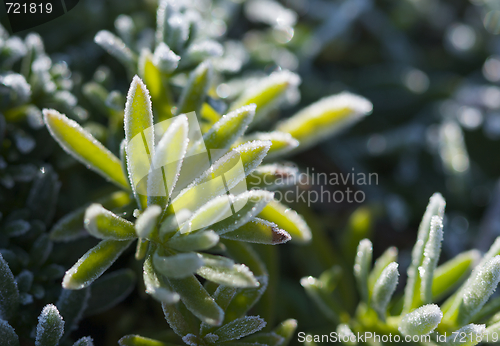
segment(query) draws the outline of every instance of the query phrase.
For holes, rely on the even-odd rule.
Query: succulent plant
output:
[[[320,278],[304,277],[301,282],[307,293],[329,320],[336,324],[336,340],[355,345],[363,341],[353,335],[369,335],[370,342],[378,339],[383,344],[394,342],[403,342],[407,344],[467,345],[494,344],[498,343],[498,298],[490,299],[500,280],[500,237],[495,241],[488,252],[481,256],[480,251],[472,250],[460,254],[437,267],[443,236],[443,222],[445,202],[441,194],[437,193],[431,197],[419,228],[417,240],[412,252],[411,262],[408,268],[408,277],[402,297],[397,290],[399,275],[396,248],[390,248],[381,255],[372,266],[372,242],[365,238],[359,243],[354,266],[354,273],[360,298],[357,308],[352,314],[347,310],[340,299],[338,285],[343,276],[341,268],[337,266],[322,274]],[[309,344],[315,344],[314,336],[308,336]]]

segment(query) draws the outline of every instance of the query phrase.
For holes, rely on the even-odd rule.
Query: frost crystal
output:
[[[38,318],[38,324],[36,330],[36,337],[35,346],[56,346],[63,334],[64,330],[64,325],[65,323],[62,319],[57,308],[54,305],[50,304],[45,306]]]
[[[414,336],[415,335],[427,335],[433,331],[437,326],[440,322],[443,316],[442,312],[438,306],[434,304],[429,304],[421,307],[404,316],[401,321],[399,325],[399,331],[404,335]]]

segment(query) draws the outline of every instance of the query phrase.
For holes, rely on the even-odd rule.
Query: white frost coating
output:
[[[299,140],[302,147],[306,147],[318,142],[321,139],[336,133],[359,121],[361,119],[372,112],[373,107],[372,103],[363,97],[346,92],[323,98],[309,106],[303,109],[288,119],[283,121],[277,125],[276,129],[280,131],[289,133],[294,137]],[[303,130],[308,128],[310,131]]]
[[[201,255],[204,263],[204,265],[197,270],[196,273],[206,279],[222,285],[244,288],[249,287],[259,287],[259,283],[254,276],[248,267],[242,264],[235,264],[231,259],[221,256],[205,255]]]
[[[88,337],[83,337],[76,341],[73,345],[74,346],[92,346],[94,345],[93,340],[90,336],[86,336]]]
[[[440,255],[441,249],[441,245],[443,238],[443,227],[442,218],[434,214],[431,219],[431,224],[429,237],[424,249],[424,256],[422,265],[418,268],[421,279],[421,298],[423,303],[427,304],[432,302],[432,285],[434,274]]]
[[[137,219],[135,225],[136,232],[139,238],[151,238],[152,234],[156,227],[158,218],[162,211],[161,207],[156,205],[150,205]]]
[[[155,49],[153,58],[153,62],[162,72],[169,73],[173,72],[178,66],[181,57],[175,54],[164,42],[160,42]]]
[[[447,346],[472,346],[476,345],[482,341],[484,336],[486,332],[486,326],[483,324],[469,324],[464,326],[458,330],[452,333],[452,335],[447,338],[446,343]],[[467,336],[465,338],[456,336],[463,336]]]
[[[31,96],[31,86],[22,75],[15,73],[9,73],[0,77],[0,83],[12,89],[15,93],[17,99],[15,101],[20,104],[27,102]]]
[[[496,256],[480,267],[478,267],[473,271],[462,292],[462,303],[459,309],[457,320],[458,323],[463,324],[468,323],[475,314],[482,308],[489,298],[494,292],[500,281],[500,256]]]
[[[134,58],[133,54],[129,47],[119,38],[112,33],[106,30],[100,30],[94,38],[94,41],[109,53],[122,63],[128,67],[133,64]]]
[[[195,272],[199,268],[204,264],[204,262],[200,255],[196,253],[180,253],[174,256],[166,257],[160,256],[156,253],[153,257],[153,263],[156,270],[161,273],[167,277],[174,278],[184,278],[189,276]]]
[[[443,314],[438,305],[434,304],[428,304],[430,305],[425,305],[417,309],[406,315],[402,318],[398,328],[400,332],[404,335],[414,336],[415,335],[427,335],[433,331],[441,321]]]
[[[225,342],[233,340],[237,340],[242,338],[246,336],[257,332],[266,326],[266,322],[259,316],[245,316],[234,320],[224,325],[213,332],[213,334],[220,336],[218,342]]]
[[[213,72],[213,68],[211,63],[208,59],[197,66],[195,70],[190,73],[189,79],[181,94],[180,99],[178,105],[180,112],[185,107],[187,98],[192,97],[193,87],[194,83],[197,82],[197,87],[203,86],[203,90],[196,90],[197,95],[206,95],[210,86],[210,82],[212,78]],[[201,107],[201,99],[198,99],[199,105]],[[204,75],[206,76],[203,79],[200,77]],[[192,109],[188,110],[192,112]],[[196,109],[193,111],[197,111]]]
[[[354,275],[356,279],[358,286],[359,291],[364,301],[368,303],[368,277],[371,267],[373,248],[372,242],[368,239],[362,239],[357,248],[357,253],[355,258],[354,271]]]
[[[229,195],[222,195],[213,199],[205,204],[200,208],[194,212],[193,216],[182,225],[180,229],[180,234],[188,233],[200,229],[207,227],[232,215],[231,206],[231,200]]]
[[[408,313],[412,309],[414,301],[414,297],[417,281],[418,269],[422,263],[424,255],[424,248],[429,236],[431,228],[431,220],[434,215],[438,216],[442,219],[444,217],[444,213],[446,202],[440,193],[434,193],[430,199],[418,230],[417,240],[412,251],[412,261],[407,271],[408,279],[405,289],[404,300],[405,298],[403,312]]]
[[[126,143],[127,167],[130,181],[134,195],[138,194],[137,188],[140,181],[149,173],[150,167],[150,160],[147,153],[152,156],[154,155],[154,135],[152,105],[149,92],[142,80],[137,75],[134,76],[127,95],[124,114],[124,127]],[[140,193],[147,195],[147,187]],[[146,143],[144,143],[142,135],[146,138]]]
[[[189,21],[184,18],[184,16],[179,13],[175,13],[167,19],[168,26],[169,28],[168,32],[168,36],[165,41],[169,46],[176,50],[182,49],[189,36]]]
[[[224,49],[222,45],[218,42],[213,40],[203,40],[205,41],[196,42],[190,45],[187,50],[187,54],[190,59],[197,61],[202,61],[205,59],[212,57],[221,57],[224,53]]]
[[[76,131],[86,139],[93,146],[101,152],[106,158],[106,160],[111,161],[113,165],[121,166],[120,160],[88,132],[81,127],[77,122],[52,109],[43,109],[44,122],[51,135],[66,152],[76,159],[108,180],[113,179],[102,168],[94,166],[92,162],[85,158],[78,152],[78,148],[74,148],[65,140],[65,136],[61,132],[55,122],[61,122]],[[120,186],[123,187],[126,182],[113,181]]]
[[[43,309],[41,313],[38,318],[38,324],[36,330],[36,335],[35,346],[45,346],[49,345],[47,342],[53,341],[56,346],[58,340],[62,337],[64,330],[64,322],[57,308],[52,304],[47,304]]]
[[[168,241],[168,245],[172,248],[181,251],[195,251],[206,250],[213,247],[218,243],[219,239],[219,235],[211,230],[198,232],[183,236],[180,236],[179,233],[173,237]]]
[[[398,269],[398,263],[392,262],[383,270],[380,276],[377,280],[374,286],[371,301],[372,306],[374,309],[383,320],[385,320],[385,316],[388,305],[393,294],[397,287],[399,274]]]
[[[247,1],[245,8],[245,12],[248,18],[252,21],[265,23],[272,26],[276,26],[277,25],[290,27],[295,25],[297,20],[297,14],[293,11],[284,7],[278,1],[260,0]]]
[[[19,346],[19,339],[13,327],[9,325],[7,321],[0,318],[0,341],[2,341],[4,346]]]
[[[270,132],[256,132],[242,139],[244,142],[254,140],[262,140],[271,141],[272,145],[268,154],[267,157],[268,158],[279,156],[284,154],[298,147],[300,142],[296,139],[290,134],[285,132],[277,131]]]
[[[258,140],[254,140],[254,141],[242,144],[235,148],[234,150],[238,152],[243,155],[244,154],[254,154],[254,158],[253,156],[250,161],[244,161],[243,163],[245,170],[246,175],[250,174],[254,169],[258,167],[268,152],[271,147],[272,143],[271,141],[263,140],[265,141]],[[247,158],[249,157],[245,156]]]
[[[174,118],[174,119],[165,132],[156,146],[154,155],[152,159],[152,166],[148,178],[148,196],[161,196],[170,197],[178,179],[181,168],[188,144],[188,118],[184,115],[180,115]]]
[[[296,241],[301,243],[305,243],[309,242],[312,238],[312,233],[309,227],[301,215],[294,210],[282,204],[275,200],[272,200],[268,205],[264,207],[263,212],[265,214],[264,218],[275,223],[289,233],[292,237],[292,241]],[[286,227],[280,224],[279,219],[282,218],[286,219],[285,223]],[[279,217],[275,219],[272,215],[278,213]]]
[[[127,233],[127,229],[133,228],[133,224],[130,222],[116,215],[99,204],[95,203],[87,207],[84,218],[84,224],[85,228],[90,234],[99,239],[110,239],[119,240],[134,239],[136,234],[131,233]]]
[[[208,343],[214,343],[218,341],[219,337],[218,335],[211,333],[209,333],[205,335],[204,338]]]
[[[0,322],[3,318],[5,320],[9,319],[17,306],[19,299],[19,293],[16,280],[15,280],[14,276],[7,263],[0,252]]]

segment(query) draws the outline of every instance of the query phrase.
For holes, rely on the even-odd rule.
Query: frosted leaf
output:
[[[158,276],[153,265],[153,258],[150,254],[146,259],[143,266],[143,275],[144,283],[146,288],[146,292],[152,296],[157,300],[163,303],[168,305],[176,303],[180,298],[178,294],[169,290],[169,289],[165,284]]]
[[[434,304],[428,304],[430,305],[425,305],[415,310],[410,313],[403,316],[399,325],[399,331],[404,335],[414,336],[415,335],[427,335],[433,331],[441,321],[443,314],[438,306]]]
[[[423,303],[431,303],[433,299],[432,294],[432,286],[436,267],[439,260],[441,249],[441,245],[443,238],[443,226],[442,219],[437,215],[431,217],[431,224],[429,237],[424,249],[424,256],[422,266],[418,268],[421,276],[421,298]]]
[[[72,94],[68,91],[64,90],[62,91],[58,91],[53,95],[54,101],[64,107],[70,108],[74,108],[77,104],[77,98]]]
[[[250,189],[261,188],[261,189],[272,190],[298,184],[300,176],[298,168],[294,166],[289,166],[277,164],[270,164],[268,165],[263,165],[256,168],[247,178],[247,183]]]
[[[177,69],[181,57],[174,53],[165,43],[161,42],[155,49],[153,59],[153,63],[157,66],[159,70],[165,73],[171,73]]]
[[[251,21],[264,23],[273,26],[277,25],[288,26],[294,26],[297,20],[297,14],[293,11],[284,7],[278,1],[264,0],[252,0],[245,3],[245,14]]]
[[[26,80],[22,75],[14,73],[9,73],[4,75],[0,76],[0,83],[8,88],[9,93],[7,97],[11,106],[20,105],[28,102],[30,98],[32,93],[30,84]]]
[[[0,319],[8,320],[13,316],[17,309],[19,302],[19,293],[16,282],[12,273],[7,263],[0,253]]]
[[[482,308],[489,298],[494,292],[500,281],[500,256],[495,256],[495,257],[475,269],[461,292],[462,300],[458,310],[457,322],[461,325],[468,323],[475,314]]]
[[[32,272],[28,270],[24,269],[16,276],[16,281],[18,289],[21,292],[28,292],[31,288],[33,282],[34,276]]]
[[[83,337],[76,341],[73,345],[74,346],[94,346],[93,340],[91,337],[87,336],[88,337]]]
[[[452,335],[448,337],[446,341],[448,346],[473,346],[478,344],[482,341],[488,341],[488,339],[485,340],[484,337],[487,330],[485,324],[470,324],[464,326],[458,330],[452,333]]]
[[[152,158],[152,170],[149,174],[148,179],[148,204],[159,204],[161,208],[165,208],[169,197],[171,196],[177,182],[189,141],[188,138],[188,121],[185,115],[181,115],[174,118],[157,144],[154,155]]]
[[[354,275],[356,279],[359,291],[364,301],[368,303],[368,276],[371,269],[372,256],[373,250],[373,245],[369,239],[363,239],[359,243],[355,260],[354,269]]]
[[[417,240],[412,251],[412,261],[407,271],[408,277],[407,283],[405,288],[404,301],[404,306],[403,311],[407,313],[419,305],[420,297],[417,290],[420,288],[419,282],[418,269],[421,265],[424,257],[424,247],[427,242],[431,228],[431,220],[434,215],[438,216],[442,219],[444,215],[444,211],[446,203],[444,199],[440,193],[434,193],[430,199],[418,230]]]
[[[200,114],[200,110],[204,100],[205,100],[207,93],[213,78],[213,67],[209,61],[206,61],[198,65],[198,67],[190,73],[189,79],[183,90],[179,100],[177,114],[186,113],[194,111],[196,114]]]
[[[284,70],[286,71],[273,72],[270,76],[261,79],[251,84],[243,93],[231,106],[230,110],[234,110],[246,105],[254,103],[257,107],[253,124],[263,119],[273,107],[277,106],[285,99],[287,92],[293,89],[296,89],[300,83],[300,77],[292,72]]]
[[[168,23],[168,19],[173,12],[172,3],[168,0],[158,0],[158,6],[156,14],[156,19],[157,27],[155,36],[157,45],[165,42],[167,38],[169,29]]]
[[[336,331],[340,340],[342,340],[342,343],[347,345],[349,346],[353,346],[357,345],[357,340],[356,336],[347,324],[339,324],[337,327]]]
[[[137,219],[135,225],[136,233],[139,238],[150,238],[153,236],[153,232],[156,228],[157,221],[162,211],[160,207],[156,205],[152,205],[147,208]]]
[[[339,132],[357,122],[372,111],[373,105],[366,99],[356,95],[344,92],[340,94],[327,97],[322,99],[303,109],[291,117],[278,124],[276,129],[283,132],[289,133],[300,142],[300,148],[306,148],[311,146],[323,139]]]
[[[168,17],[167,21],[169,29],[165,38],[165,43],[175,51],[180,51],[183,47],[189,36],[189,23],[184,16],[179,13],[175,13]]]
[[[136,59],[133,53],[127,45],[119,38],[112,33],[106,30],[100,30],[94,38],[94,41],[124,65],[130,73],[135,73],[135,61]]]
[[[31,227],[28,221],[22,220],[17,220],[6,223],[3,229],[2,230],[2,234],[8,237],[15,237],[20,236],[26,233],[30,230]]]
[[[28,182],[32,180],[36,175],[37,171],[37,167],[35,165],[31,164],[21,164],[17,165],[10,165],[8,169],[8,171],[12,176],[14,180],[21,182]]]
[[[272,144],[266,159],[273,158],[283,155],[298,147],[299,145],[299,141],[291,136],[289,133],[277,131],[270,132],[256,132],[242,138],[242,141],[262,140],[271,141]]]
[[[206,279],[222,285],[245,288],[250,287],[258,287],[259,283],[255,278],[253,274],[248,267],[242,264],[234,264],[234,262],[225,257],[203,254],[202,255],[203,266],[196,271],[196,273]]]
[[[259,218],[255,218],[234,231],[222,235],[223,238],[240,241],[262,244],[273,245],[286,243],[292,238],[287,232],[279,228],[276,224]]]
[[[141,335],[126,335],[119,340],[118,343],[121,346],[167,346],[166,344],[160,341],[140,336]]]
[[[396,247],[389,247],[375,262],[373,268],[369,275],[368,284],[370,292],[372,292],[374,287],[375,283],[380,276],[383,270],[392,262],[397,262],[398,250]]]
[[[87,307],[88,301],[90,297],[90,290],[89,288],[81,290],[72,290],[64,289],[62,290],[56,305],[59,311],[65,322],[65,326],[64,337],[67,337],[72,331],[77,329],[80,321],[83,317],[83,315]]]
[[[40,35],[36,33],[28,33],[25,38],[25,42],[26,48],[32,51],[37,55],[45,54],[43,41]]]
[[[133,36],[136,30],[135,25],[132,18],[131,17],[127,15],[121,14],[115,20],[114,25],[116,30],[120,36],[127,45],[130,45],[132,42]]]
[[[190,253],[180,253],[172,256],[166,257],[160,256],[156,253],[153,257],[153,263],[156,270],[162,274],[169,278],[184,278],[189,276],[195,272],[199,268],[205,263],[199,254],[192,252]]]
[[[257,332],[266,326],[266,322],[258,316],[247,316],[240,318],[236,319],[215,330],[212,334],[219,336],[218,342],[223,342],[240,339],[246,336]]]
[[[224,49],[222,45],[218,42],[213,40],[205,40],[203,41],[195,42],[189,46],[186,52],[188,59],[194,62],[200,62],[206,59],[214,57],[221,57],[224,53]]]
[[[50,304],[44,307],[41,313],[38,318],[38,324],[36,328],[36,335],[35,346],[57,346],[61,337],[63,336],[65,322],[63,320],[57,308],[54,305]]]
[[[9,325],[7,321],[0,319],[0,339],[2,342],[4,346],[19,346],[19,339],[13,327]]]
[[[102,240],[101,242],[88,251],[78,260],[76,264],[67,271],[64,277],[62,285],[67,289],[81,289],[88,286],[105,272],[131,243],[131,241]]]
[[[180,228],[180,234],[188,233],[205,228],[232,215],[232,209],[234,206],[230,195],[222,195],[213,199],[202,206],[197,210],[193,214]]]
[[[219,337],[218,335],[210,333],[209,333],[205,335],[204,338],[208,343],[214,343],[218,341]]]
[[[77,123],[64,115],[54,110],[43,109],[44,121],[49,131],[52,136],[66,152],[88,167],[94,170],[105,178],[110,180],[122,188],[129,189],[126,178],[121,168],[121,164],[119,159]]]
[[[206,250],[211,248],[215,246],[219,241],[219,235],[211,230],[203,231],[182,235],[178,232],[176,235],[169,239],[167,245],[172,248],[181,251],[197,251]]]
[[[281,229],[289,233],[292,238],[290,241],[300,243],[306,243],[312,240],[312,234],[310,228],[299,213],[275,200],[271,200],[261,211],[258,216],[261,218],[274,223]]]
[[[139,185],[142,179],[147,176],[150,170],[150,157],[154,155],[154,133],[152,107],[151,100],[149,92],[144,83],[138,76],[134,76],[127,95],[127,99],[124,114],[124,124],[126,144],[126,155],[129,178],[133,193],[141,206],[140,195],[147,196],[147,186]]]
[[[130,222],[116,215],[110,211],[105,209],[99,204],[93,204],[86,209],[84,220],[85,227],[90,234],[97,238],[102,239],[125,240],[135,239],[136,235],[133,224]]]
[[[376,282],[373,289],[373,293],[371,299],[371,304],[373,308],[378,314],[380,319],[384,321],[386,313],[387,307],[393,294],[397,287],[399,274],[398,269],[398,265],[396,262],[392,262],[383,270],[380,276]]]

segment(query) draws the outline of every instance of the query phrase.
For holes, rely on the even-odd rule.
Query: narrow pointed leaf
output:
[[[199,268],[205,263],[198,253],[181,253],[172,256],[166,257],[155,254],[153,257],[153,263],[156,270],[160,273],[164,275],[169,278],[185,278],[190,276]]]
[[[340,321],[340,315],[342,312],[341,308],[339,304],[336,300],[331,294],[331,292],[327,291],[319,280],[315,278],[310,276],[311,277],[305,277],[301,279],[300,283],[305,290],[310,299],[311,299],[323,314],[326,317],[332,322],[337,323]]]
[[[151,239],[155,236],[153,234],[156,229],[157,222],[160,215],[162,211],[161,207],[154,205],[150,205],[137,219],[135,224],[135,228],[138,238],[146,238]]]
[[[375,262],[372,271],[371,270],[368,280],[369,292],[371,296],[375,283],[380,276],[383,270],[392,262],[397,262],[398,251],[396,247],[389,247]]]
[[[154,298],[164,304],[169,305],[176,303],[180,298],[178,294],[174,292],[172,292],[163,279],[157,275],[156,271],[153,265],[153,255],[148,255],[145,260],[143,266],[143,276],[144,282],[146,289],[146,293],[150,294]]]
[[[183,234],[205,228],[217,222],[230,216],[232,212],[231,209],[232,205],[231,200],[231,196],[227,195],[222,195],[215,198],[205,204],[195,211],[191,218],[186,221],[180,229],[180,233]]]
[[[19,293],[15,279],[7,263],[0,253],[0,319],[9,320],[15,313],[17,309],[19,302]]]
[[[371,241],[367,239],[363,239],[359,244],[355,260],[354,269],[354,276],[355,276],[359,291],[363,300],[368,303],[368,276],[371,269],[371,265],[373,248]]]
[[[168,278],[168,281],[173,290],[179,293],[182,301],[188,310],[190,311],[203,322],[212,325],[221,325],[224,319],[224,312],[217,304],[195,277],[192,275],[188,277],[181,279]]]
[[[75,265],[66,272],[63,281],[63,287],[69,289],[81,289],[88,286],[105,272],[123,252],[130,245],[132,241],[103,240],[81,257]]]
[[[211,230],[206,231],[202,231],[183,235],[177,234],[168,241],[167,245],[172,248],[181,251],[197,251],[206,250],[211,248],[216,245],[219,241],[219,235]]]
[[[177,114],[187,113],[193,111],[198,115],[200,114],[200,110],[203,102],[204,101],[213,76],[213,69],[210,63],[208,61],[199,65],[190,75],[188,82],[183,91],[179,102]]]
[[[279,346],[287,346],[290,342],[297,328],[297,320],[293,319],[289,319],[280,323],[274,330],[274,332],[284,338],[283,342],[279,344],[281,345]]]
[[[90,234],[99,239],[122,240],[128,240],[135,239],[137,236],[134,227],[132,223],[116,215],[99,204],[93,204],[88,207],[85,213],[84,222],[85,227]]]
[[[218,336],[217,342],[225,342],[233,340],[237,340],[241,338],[254,333],[260,330],[265,327],[266,323],[263,319],[257,316],[247,316],[232,321],[217,329],[212,333]]]
[[[7,321],[0,319],[0,339],[4,344],[6,346],[19,346],[19,339],[13,327],[9,325]]]
[[[340,341],[341,339],[343,343],[349,346],[355,346],[359,343],[357,343],[357,338],[356,336],[347,324],[339,324],[337,327],[337,334]]]
[[[164,314],[164,316],[171,329],[178,335],[181,337],[191,334],[197,334],[199,327],[199,322],[193,314],[186,309],[185,305],[181,302],[177,302],[176,304],[170,304],[162,303],[162,307]]]
[[[291,236],[285,231],[279,228],[276,224],[259,218],[254,218],[253,220],[240,227],[234,231],[223,234],[222,237],[228,239],[253,243],[272,245],[285,243],[291,239]]]
[[[261,218],[274,223],[281,229],[289,233],[292,238],[292,242],[302,243],[306,243],[310,241],[312,237],[311,230],[305,221],[297,212],[275,200],[273,200],[265,206],[258,216]]]
[[[121,165],[120,160],[77,123],[64,115],[54,110],[48,109],[43,109],[44,121],[51,135],[59,144],[64,150],[78,160],[118,186],[128,190],[129,186],[128,182],[121,169]]]
[[[479,325],[473,324],[469,324],[464,326],[458,330],[452,333],[452,335],[447,338],[446,346],[474,346],[478,344],[482,341],[488,341],[484,336],[486,335],[487,331],[485,324]]]
[[[225,311],[234,297],[238,289],[234,287],[219,285],[213,295],[212,295],[216,303]],[[206,335],[217,328],[217,327],[204,323],[202,323],[200,327],[200,332],[202,336]]]
[[[122,337],[118,342],[120,346],[176,346],[173,344],[167,343],[160,341],[144,337],[137,335],[129,335]]]
[[[427,335],[433,331],[441,321],[443,314],[438,306],[434,304],[429,304],[421,307],[404,316],[401,321],[399,325],[399,331],[404,335],[412,336],[419,335]]]
[[[373,290],[373,294],[371,298],[371,305],[378,315],[381,320],[385,322],[385,317],[388,305],[393,294],[397,287],[399,274],[398,269],[398,265],[396,262],[392,262],[383,270],[380,276],[377,280],[374,286]]]
[[[424,256],[421,268],[420,266],[421,286],[421,299],[423,303],[427,304],[431,303],[433,299],[432,292],[432,287],[434,274],[439,258],[441,250],[441,245],[443,238],[443,228],[442,219],[437,216],[433,216],[431,219],[431,227],[428,240],[424,250]]]
[[[373,107],[371,103],[366,99],[359,96],[344,92],[340,94],[331,96],[324,98],[305,108],[290,118],[278,124],[277,130],[288,133],[299,141],[301,149],[309,147],[315,144],[326,137],[333,135],[357,122],[372,111]]]
[[[131,74],[135,73],[136,68],[135,65],[136,58],[130,49],[122,40],[110,32],[106,30],[101,30],[95,35],[94,41],[124,65],[130,75]]]
[[[62,337],[64,330],[64,322],[57,308],[54,305],[50,304],[44,307],[41,313],[38,318],[38,324],[36,330],[36,335],[35,346],[57,346],[61,337]]]
[[[247,287],[258,287],[259,283],[255,278],[253,274],[248,267],[242,264],[237,264],[225,257],[205,254],[202,255],[203,264],[204,265],[197,270],[197,274],[208,280],[227,286],[246,288]]]
[[[256,132],[244,137],[239,141],[244,142],[256,140],[269,140],[272,144],[267,156],[266,159],[275,158],[286,154],[299,146],[299,141],[291,136],[289,133],[278,131],[274,131],[270,132]]]

